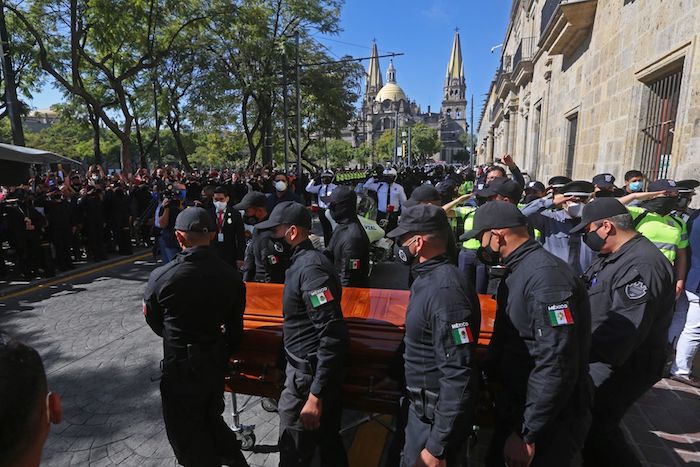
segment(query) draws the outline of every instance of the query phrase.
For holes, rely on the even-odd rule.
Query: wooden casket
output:
[[[400,376],[403,370],[402,365],[401,344],[403,339],[405,318],[409,295],[407,290],[368,289],[363,288],[344,288],[341,306],[350,331],[351,344],[345,370],[345,378],[343,388],[343,401],[345,408],[369,412],[393,414],[398,410],[400,393]],[[247,283],[247,304],[244,316],[244,332],[240,348],[231,358],[231,371],[226,381],[227,391],[273,398],[278,398],[282,388],[285,362],[282,345],[282,284]],[[482,350],[490,342],[495,314],[495,302],[491,296],[481,294],[480,301],[482,314],[479,346]]]

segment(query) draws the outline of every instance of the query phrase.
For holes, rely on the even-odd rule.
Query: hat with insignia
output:
[[[665,191],[669,192],[678,193],[680,188],[674,180],[668,179],[661,179],[651,182],[648,186],[648,191],[650,192]]]
[[[311,230],[312,221],[311,214],[307,208],[301,204],[293,201],[286,201],[280,203],[275,206],[268,219],[256,225],[257,229],[262,230],[275,227],[279,225],[293,225]]]
[[[546,191],[546,188],[542,182],[536,181],[530,181],[526,186],[525,190],[528,191],[528,190],[537,192]]]
[[[441,198],[440,194],[436,188],[436,187],[431,184],[424,184],[417,187],[413,190],[409,199],[414,201],[416,203],[423,203],[431,201],[439,201]]]
[[[527,225],[527,219],[517,206],[512,203],[504,201],[490,201],[476,209],[474,217],[473,229],[466,232],[460,236],[460,240],[466,240],[477,237],[482,233],[487,230],[503,228],[512,228]]]
[[[615,183],[615,178],[612,174],[608,173],[601,173],[603,174],[598,174],[593,177],[592,183],[600,188],[605,189],[610,189],[615,188],[614,181]]]
[[[577,180],[566,184],[558,191],[565,196],[588,197],[592,195],[595,190],[594,184],[590,182],[583,180]]]
[[[426,233],[439,231],[450,228],[446,215],[442,208],[431,204],[417,204],[413,206],[405,206],[401,214],[399,225],[394,229],[387,233],[387,238],[397,238],[407,233],[415,232]]]
[[[522,195],[523,189],[521,185],[515,181],[505,177],[497,177],[489,183],[489,185],[480,190],[476,194],[478,197],[487,198],[497,195],[507,197],[511,200],[519,201]]]
[[[696,188],[700,185],[700,181],[692,179],[682,180],[675,182],[679,190],[679,193],[684,194],[694,193]]]
[[[571,179],[565,176],[557,176],[550,178],[548,182],[549,186],[553,188],[559,188],[564,186],[572,181]]]
[[[176,219],[174,228],[176,230],[188,232],[199,232],[203,233],[212,232],[215,230],[214,223],[211,215],[204,208],[198,207],[188,207],[179,213]]]
[[[320,198],[324,203],[328,204],[335,203],[340,204],[349,203],[353,203],[357,201],[357,195],[351,187],[344,185],[340,185],[335,188],[328,196],[323,196]]]
[[[623,214],[628,214],[629,212],[623,204],[615,198],[597,198],[585,205],[581,218],[581,222],[570,231],[572,234],[580,231],[587,227],[590,223]]]

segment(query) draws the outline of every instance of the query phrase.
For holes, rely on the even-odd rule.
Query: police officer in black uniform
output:
[[[590,340],[590,308],[584,284],[575,276],[567,264],[542,248],[541,244],[529,237],[526,218],[514,204],[501,201],[490,201],[478,209],[475,215],[474,229],[464,234],[464,238],[481,237],[481,245],[476,255],[487,264],[502,263],[508,271],[498,288],[496,320],[486,364],[489,381],[495,389],[497,423],[486,461],[487,466],[519,465],[569,467],[581,450],[590,420],[590,405],[591,389],[588,374],[588,356]]]
[[[322,466],[347,467],[347,458],[339,431],[342,410],[340,396],[344,358],[349,345],[348,331],[340,306],[342,289],[330,260],[321,252],[314,249],[309,237],[311,226],[311,215],[307,208],[297,202],[285,201],[275,207],[268,220],[259,224],[260,229],[274,228],[274,239],[291,253],[291,263],[286,275],[283,297],[283,341],[287,359],[285,384],[278,405],[280,420],[280,466],[308,467],[318,447]]]
[[[386,235],[390,238],[396,238],[401,245],[398,255],[402,262],[410,264],[413,280],[407,313],[404,343],[405,375],[409,407],[405,433],[405,443],[402,456],[402,466],[427,465],[466,466],[465,454],[478,375],[473,361],[480,325],[480,308],[476,293],[464,274],[446,256],[449,224],[445,212],[439,207],[429,204],[418,204],[404,209],[399,226]]]
[[[170,262],[152,272],[144,294],[144,312],[147,322],[156,334],[163,337],[164,354],[160,387],[164,420],[168,437],[179,463],[186,466],[209,466],[220,465],[247,466],[235,435],[222,418],[224,378],[228,355],[238,346],[242,332],[245,303],[245,287],[237,270],[221,260],[210,246],[215,230],[214,221],[204,208],[192,207],[184,210],[178,215],[175,224],[176,237],[183,250]]]
[[[654,244],[636,232],[629,211],[615,198],[602,198],[593,201],[584,207],[581,223],[571,231],[585,231],[584,240],[589,247],[600,254],[584,275],[588,288],[592,313],[592,336],[590,358],[590,372],[595,388],[593,407],[593,420],[584,451],[584,461],[587,466],[642,466],[626,442],[619,424],[629,407],[661,378],[666,359],[667,335],[674,309],[675,287],[673,270],[670,263]]]
[[[244,196],[240,203],[235,205],[234,209],[244,211],[243,223],[254,226],[252,238],[245,251],[245,267],[244,280],[250,282],[283,283],[289,262],[289,256],[282,254],[285,252],[281,244],[273,242],[271,238],[273,233],[271,229],[261,229],[256,226],[268,218],[267,199],[263,193],[251,191]]]
[[[357,197],[354,191],[349,186],[337,186],[329,196],[322,199],[327,206],[331,216],[337,225],[325,250],[326,255],[330,258],[334,265],[342,286],[367,287],[370,267],[369,260],[369,249],[370,245],[368,237],[357,216]]]
[[[418,204],[430,204],[438,206],[442,206],[443,205],[440,194],[434,186],[426,183],[415,188],[412,192],[409,198],[404,205],[408,207]],[[457,265],[459,250],[455,238],[455,230],[448,224],[447,234],[448,233],[447,249],[446,254],[452,263]]]

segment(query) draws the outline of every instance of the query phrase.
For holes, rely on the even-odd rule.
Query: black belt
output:
[[[285,348],[286,359],[290,366],[294,368],[299,371],[309,375],[314,375],[316,367],[316,361],[315,354],[309,355],[309,360],[300,358],[296,356],[290,352]]]

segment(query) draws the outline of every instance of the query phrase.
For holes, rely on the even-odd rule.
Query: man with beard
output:
[[[357,197],[354,191],[348,186],[339,186],[327,197],[322,200],[327,204],[332,218],[338,224],[334,231],[329,243],[326,248],[325,253],[331,260],[339,277],[342,286],[361,287],[367,287],[369,271],[369,239],[357,216]]]

